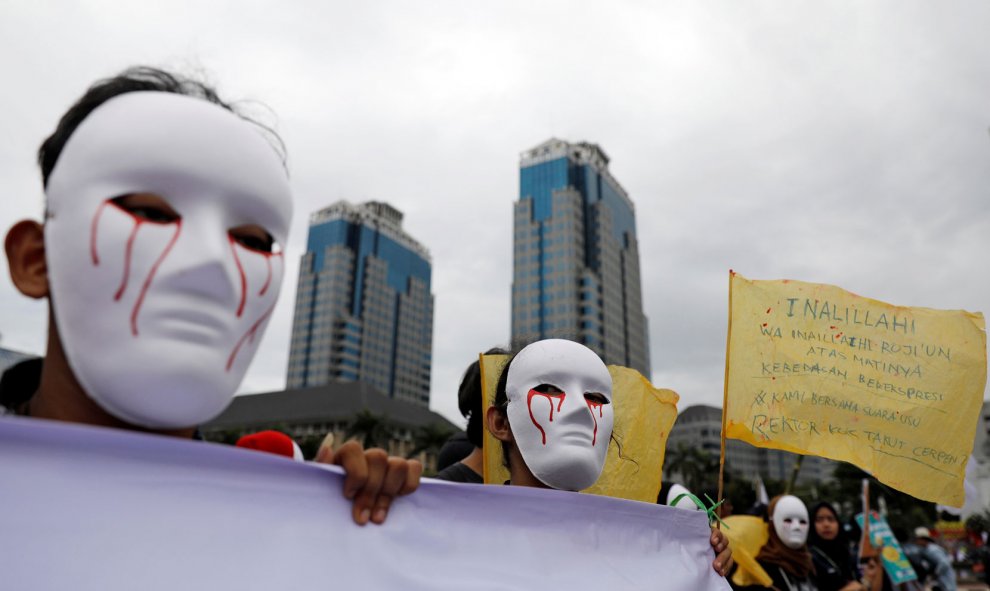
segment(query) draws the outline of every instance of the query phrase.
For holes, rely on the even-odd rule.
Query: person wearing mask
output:
[[[486,425],[493,436],[501,442],[504,460],[510,473],[510,480],[505,484],[580,492],[593,485],[602,473],[609,444],[613,437],[614,412],[611,376],[605,364],[593,351],[578,343],[561,339],[548,339],[528,345],[505,364],[497,384],[494,404],[486,412]],[[712,530],[710,542],[716,554],[712,567],[723,577],[731,568],[733,563],[728,542],[720,530]]]
[[[756,557],[758,562],[770,577],[772,581],[771,589],[778,591],[818,591],[813,578],[815,572],[811,555],[807,545],[809,526],[809,518],[806,506],[798,497],[790,495],[784,495],[773,498],[768,507],[770,520],[769,537],[767,542]]]
[[[230,403],[255,353],[277,301],[285,269],[283,259],[292,213],[292,195],[279,139],[269,129],[239,115],[206,84],[154,68],[137,67],[92,85],[66,112],[38,152],[46,201],[44,222],[25,220],[13,225],[4,240],[9,272],[15,287],[27,297],[48,300],[48,345],[35,387],[4,398],[8,414],[194,439],[198,426],[221,413]],[[360,525],[383,522],[394,497],[417,489],[422,468],[417,461],[388,457],[384,450],[364,450],[354,441],[323,460],[340,464],[345,469],[344,495],[353,501],[353,519]]]

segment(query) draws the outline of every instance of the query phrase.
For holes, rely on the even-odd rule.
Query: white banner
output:
[[[416,493],[396,500],[384,526],[358,527],[351,520],[350,503],[341,496],[342,478],[338,469],[227,446],[39,420],[4,417],[0,427],[0,587],[15,590],[130,590],[223,589],[278,591],[294,589],[453,589],[553,589],[609,591],[622,589],[728,590],[728,583],[713,572],[707,520],[703,513],[590,495],[519,487],[454,484],[425,479]]]

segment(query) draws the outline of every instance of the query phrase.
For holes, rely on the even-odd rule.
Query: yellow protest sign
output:
[[[856,464],[890,486],[919,498],[954,506],[962,506],[964,470],[972,448],[986,382],[986,338],[983,314],[896,306],[856,295],[834,286],[785,280],[756,282],[731,272],[725,403],[725,435],[758,446],[826,457]]]
[[[610,444],[602,475],[592,487],[581,492],[655,503],[661,486],[661,474],[667,438],[676,418],[679,397],[673,390],[657,389],[636,370],[612,365],[608,366],[613,382],[613,401],[615,405],[614,436]],[[484,483],[501,484],[509,479],[509,470],[504,466],[501,443],[486,430],[484,438]],[[494,402],[497,383],[509,355],[482,355],[480,361],[484,401],[483,408],[487,410]]]

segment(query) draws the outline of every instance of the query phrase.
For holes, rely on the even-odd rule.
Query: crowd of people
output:
[[[14,371],[28,374],[0,387],[0,413],[197,439],[197,427],[227,406],[248,367],[277,298],[282,277],[281,249],[286,243],[293,205],[280,141],[267,129],[239,115],[207,85],[143,66],[94,84],[64,115],[38,152],[46,198],[45,220],[19,222],[6,234],[5,247],[12,283],[27,297],[48,299],[49,323],[46,356]],[[571,341],[552,339],[531,344],[510,357],[498,379],[493,407],[483,409],[479,363],[469,365],[459,391],[459,407],[468,420],[463,454],[438,473],[438,479],[464,483],[482,483],[482,436],[486,429],[499,441],[510,477],[505,484],[580,492],[600,478],[613,432],[615,400],[608,368],[592,350]],[[818,502],[809,513],[802,500],[790,495],[776,498],[768,507],[768,540],[756,557],[778,591],[889,589],[877,553],[858,556],[833,505]],[[323,447],[315,460],[341,465],[346,473],[343,495],[353,500],[353,519],[359,525],[384,523],[395,497],[414,493],[420,483],[421,464],[352,442],[335,449]],[[919,532],[918,543],[943,591],[955,589],[950,566],[926,532]],[[712,528],[712,568],[724,577],[736,566],[724,533]],[[298,459],[298,446],[268,435],[243,440],[242,447],[261,449],[277,446]]]
[[[278,297],[284,266],[281,260],[292,214],[292,202],[281,142],[271,130],[241,116],[208,85],[157,69],[137,67],[96,83],[65,113],[38,153],[46,199],[44,221],[22,220],[10,229],[4,243],[12,283],[25,296],[48,301],[49,328],[45,359],[18,368],[0,393],[0,413],[186,438],[198,438],[197,427],[227,407],[252,358]],[[511,485],[578,491],[594,483],[601,472],[612,433],[611,378],[602,360],[586,347],[566,340],[540,341],[520,351],[502,373],[496,407],[476,416],[471,441],[478,442],[478,419],[504,444]],[[321,447],[316,461],[339,464],[346,473],[342,493],[353,502],[353,519],[359,525],[384,523],[393,500],[419,488],[422,465],[351,441],[336,449]],[[731,551],[721,531],[712,531],[713,568],[723,576],[732,565]],[[295,457],[299,449],[274,436],[243,439],[241,447],[263,449],[273,446]],[[440,477],[476,481],[477,462],[466,458],[457,474],[445,473]],[[549,402],[550,420],[541,423],[531,414],[533,396]]]
[[[810,512],[802,500],[792,494],[773,498],[768,506],[756,506],[754,513],[763,513],[768,522],[767,541],[754,557],[772,581],[771,588],[780,591],[891,591],[895,589],[941,591],[957,590],[955,573],[946,553],[936,541],[927,527],[920,526],[915,530],[913,538],[900,541],[899,553],[894,547],[886,548],[877,536],[865,537],[856,521],[842,519],[834,504],[824,501],[814,504]],[[916,577],[896,585],[884,565],[884,556],[895,563],[902,551]],[[741,585],[730,579],[733,588],[749,591],[767,588],[759,585]]]

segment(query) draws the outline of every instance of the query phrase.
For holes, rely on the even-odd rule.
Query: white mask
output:
[[[257,128],[221,107],[196,98],[161,92],[134,92],[114,97],[93,111],[68,139],[49,178],[46,194],[49,218],[45,227],[46,255],[56,324],[70,368],[87,394],[109,413],[129,423],[154,428],[184,428],[212,419],[228,405],[255,352],[279,294],[284,267],[278,245],[273,253],[246,248],[228,232],[244,224],[262,226],[280,246],[286,243],[292,208],[287,176],[279,156]],[[116,197],[146,192],[163,198],[181,217],[169,223],[152,222],[111,202]]]
[[[666,505],[688,510],[700,510],[697,504],[687,496],[681,496],[690,494],[690,491],[683,486],[675,483],[671,487],[668,493],[665,503]]]
[[[550,339],[531,344],[517,354],[509,367],[506,384],[507,414],[514,439],[527,466],[536,478],[548,486],[556,489],[576,491],[590,487],[599,477],[603,468],[613,428],[612,381],[606,366],[596,354],[585,346],[568,340]],[[541,393],[534,390],[543,384],[557,388],[558,393]],[[604,405],[598,400],[602,396]]]
[[[796,549],[803,547],[807,539],[809,528],[809,517],[807,509],[804,503],[796,497],[791,495],[784,495],[776,502],[772,519],[773,525],[780,540],[789,548]]]

